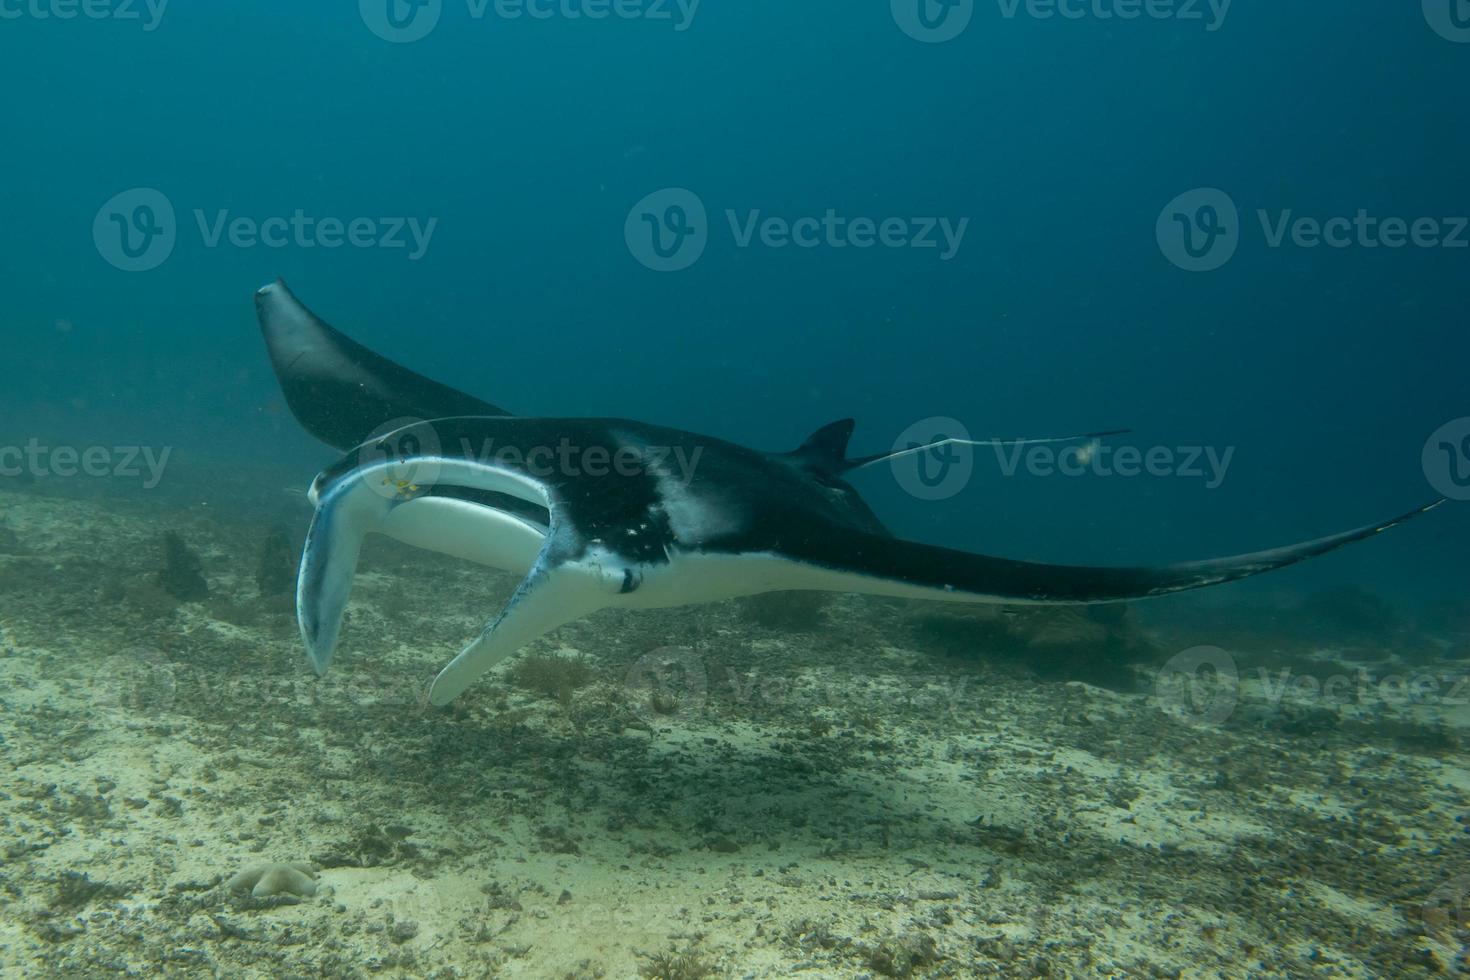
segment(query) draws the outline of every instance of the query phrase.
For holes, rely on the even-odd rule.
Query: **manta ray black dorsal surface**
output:
[[[384,424],[397,419],[427,419],[467,415],[510,415],[503,409],[418,374],[374,352],[319,319],[295,297],[283,281],[279,280],[256,291],[256,313],[276,375],[293,415],[310,434],[342,452],[358,445]]]
[[[843,473],[928,448],[915,445],[855,460],[846,455],[854,421],[846,419],[821,427],[792,452],[765,452],[699,433],[623,418],[515,416],[394,364],[331,329],[276,283],[257,294],[257,304],[271,355],[296,417],[324,441],[356,447],[318,477],[310,497],[317,508],[304,547],[297,584],[297,616],[308,654],[317,671],[326,671],[335,651],[364,538],[374,533],[522,576],[510,601],[435,679],[427,695],[432,704],[446,704],[493,666],[556,627],[605,608],[662,608],[783,590],[811,590],[954,602],[1077,604],[1128,601],[1217,585],[1296,564],[1373,536],[1438,506],[1435,502],[1385,521],[1279,548],[1157,567],[1097,567],[1035,563],[903,540],[887,533]],[[412,422],[356,444],[390,419],[407,417]],[[1095,434],[1023,442],[1092,441]]]

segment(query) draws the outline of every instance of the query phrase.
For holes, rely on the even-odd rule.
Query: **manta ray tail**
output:
[[[1141,599],[1231,582],[1295,564],[1380,533],[1442,505],[1441,499],[1386,521],[1291,546],[1230,557],[1155,567],[1096,567],[1055,565],[998,558],[896,539],[855,533],[812,535],[800,559],[836,574],[841,582],[825,586],[882,595],[975,602],[1082,604]]]
[[[1054,437],[976,440],[954,438],[945,438],[871,455],[849,459],[846,454],[856,424],[854,419],[846,418],[821,427],[806,439],[800,447],[786,456],[797,461],[816,473],[835,478],[843,474],[885,461],[952,444],[975,446],[1017,445],[1070,442],[1093,442],[1106,437],[1127,434],[1130,429],[1113,429],[1070,436]]]
[[[856,470],[881,462],[949,445],[988,446],[1083,442],[1095,442],[1103,438],[1130,433],[1131,429],[1113,429],[1068,436],[977,440],[957,438],[942,438],[929,443],[917,444],[900,449],[844,461],[843,470]]]
[[[503,409],[415,373],[371,351],[319,319],[292,294],[283,281],[278,280],[256,291],[257,315],[276,374],[291,411],[304,428],[323,442],[344,451],[360,444],[384,424],[396,420],[429,419],[467,415],[509,415]]]

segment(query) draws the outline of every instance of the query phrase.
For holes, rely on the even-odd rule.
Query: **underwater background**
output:
[[[862,483],[897,530],[997,553],[1081,561],[1173,559],[1271,545],[1369,521],[1431,498],[1418,460],[1430,432],[1464,414],[1466,248],[1270,247],[1255,213],[1448,219],[1468,211],[1462,180],[1470,139],[1457,105],[1468,49],[1439,36],[1411,4],[1326,12],[1303,5],[1182,6],[1202,20],[1037,17],[982,3],[961,35],[941,44],[915,42],[884,3],[657,7],[637,18],[505,17],[451,2],[421,41],[389,44],[369,30],[352,4],[169,5],[150,32],[150,20],[6,19],[1,73],[10,92],[4,195],[8,417],[27,436],[136,443],[316,462],[326,458],[282,414],[254,324],[249,291],[280,275],[339,325],[418,370],[523,413],[629,415],[780,450],[831,418],[858,417],[857,450],[881,451],[915,421],[950,416],[982,436],[1048,435],[1128,426],[1135,445],[1237,447],[1226,479],[1004,479],[988,452],[970,492],[915,507],[879,478]],[[842,217],[968,219],[960,247],[946,262],[943,248],[738,247],[725,211],[795,219],[833,209]],[[1468,585],[1457,542],[1470,518],[1461,510],[1310,571],[1452,594]],[[1202,186],[1224,189],[1244,215],[1239,253],[1214,273],[1186,273],[1162,256],[1154,223],[1175,196]],[[706,253],[680,273],[654,273],[629,254],[623,223],[639,199],[669,186],[693,190],[713,218]],[[225,219],[314,218],[437,222],[420,257],[406,229],[395,247],[237,247],[201,232]],[[137,187],[163,192],[178,216],[177,245],[148,273],[122,273],[97,253],[93,220],[110,197]]]
[[[118,580],[153,576],[163,529],[216,520],[228,529],[204,552],[213,590],[252,589],[262,529],[280,527],[294,552],[310,513],[302,491],[336,453],[311,440],[285,409],[256,327],[252,290],[280,276],[320,315],[386,357],[520,414],[632,417],[782,451],[832,419],[856,417],[855,455],[964,431],[978,439],[1130,428],[1107,444],[1164,453],[1158,474],[1013,472],[988,448],[965,453],[966,476],[915,493],[912,471],[874,467],[853,480],[895,534],[987,554],[1077,564],[1151,564],[1270,548],[1365,524],[1449,494],[1450,504],[1377,540],[1156,613],[1150,663],[1186,646],[1285,636],[1302,653],[1323,620],[1388,657],[1400,641],[1434,664],[1470,657],[1470,386],[1470,185],[1465,83],[1470,76],[1470,7],[1462,0],[1336,4],[1099,0],[812,0],[791,5],[644,0],[376,0],[291,3],[0,0],[0,337],[5,341],[0,446],[145,447],[170,453],[160,479],[7,471],[0,480],[10,537],[35,560],[49,547],[122,555]],[[0,616],[28,670],[64,654],[22,655],[75,628],[68,669],[86,677],[90,657],[175,648],[108,603],[124,593],[48,575],[16,559]],[[719,946],[708,957],[731,975],[967,975],[1040,969],[987,948],[848,956],[800,937],[783,961]],[[851,631],[809,660],[839,672],[895,624],[932,679],[978,640],[877,604],[840,607]],[[413,568],[417,615],[451,604],[457,617],[417,653],[436,659],[487,612],[446,568],[394,551],[377,569]],[[1368,870],[1357,901],[1410,904],[1464,872],[1462,844],[1434,823],[1406,836],[1442,853],[1387,885]],[[1468,786],[1447,700],[1425,744],[1446,794],[1420,799],[1422,818],[1453,823]],[[1107,670],[990,680],[1020,721],[1056,716],[1046,699],[1080,677],[1121,692],[1112,646]],[[1455,969],[1420,956],[1423,930],[1379,922],[1379,958],[1337,959],[1341,975]],[[11,706],[16,757],[53,765],[67,725],[22,724],[24,697]],[[23,974],[47,972],[32,944],[81,942],[69,933],[36,937],[0,930],[0,961]],[[802,247],[751,223],[831,215],[848,229]],[[271,607],[272,665],[306,684],[288,612]],[[1316,766],[1251,726],[1201,758],[1255,751]],[[1261,943],[1212,967],[1289,972],[1312,959],[1255,959]],[[1370,720],[1312,751],[1354,753],[1385,733]],[[889,222],[902,242],[857,246],[850,222]],[[127,969],[229,973],[226,955]],[[506,975],[574,975],[510,955]],[[352,761],[335,760],[389,786],[404,770]],[[729,611],[692,631],[705,638],[743,629]],[[24,924],[28,899],[13,888],[0,915]],[[10,851],[0,877],[17,883],[29,851]],[[699,830],[717,854],[740,827]],[[72,966],[102,976],[119,963],[98,956]],[[732,774],[714,795],[759,793]],[[556,756],[540,742],[500,762]],[[391,723],[368,712],[351,721],[370,733]],[[661,619],[665,642],[680,643],[681,620]],[[1340,219],[1336,244],[1307,226]],[[466,743],[489,755],[497,740],[482,732]],[[1129,760],[1159,736],[1140,727]],[[591,631],[566,643],[595,657]],[[237,683],[255,668],[215,664]],[[412,976],[428,965],[378,961]],[[7,832],[33,841],[21,815]]]

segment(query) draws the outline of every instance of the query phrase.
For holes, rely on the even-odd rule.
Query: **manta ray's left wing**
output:
[[[374,352],[319,319],[291,293],[283,281],[278,280],[256,291],[257,317],[270,354],[272,364],[291,411],[304,428],[323,442],[344,451],[360,444],[384,424],[396,420],[433,419],[451,416],[501,416],[510,414],[503,409],[411,371]]]

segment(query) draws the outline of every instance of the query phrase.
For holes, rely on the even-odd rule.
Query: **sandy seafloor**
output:
[[[288,598],[260,596],[256,563],[271,522],[256,510],[2,485],[0,495],[0,973],[6,976],[448,977],[1415,976],[1458,970],[1470,871],[1465,692],[1449,683],[1470,671],[1462,634],[1413,652],[1334,652],[1308,634],[1280,640],[1219,600],[1101,619],[1071,610],[1022,614],[840,596],[823,605],[730,603],[661,612],[603,612],[534,644],[532,668],[503,667],[446,710],[420,705],[422,685],[509,596],[513,578],[378,540],[367,549],[335,667],[320,681],[306,668]],[[1200,719],[1159,697],[1153,674],[1172,651],[1211,642],[1234,651],[1246,682],[1224,719]],[[225,886],[239,870],[272,862],[312,862],[316,896],[255,899]],[[183,603],[159,588],[163,531],[174,530],[200,555],[210,597]],[[1273,698],[1255,669],[1372,680],[1340,698]],[[1379,677],[1429,673],[1449,680],[1416,702],[1386,695]],[[305,518],[305,501],[278,493],[293,549]]]

